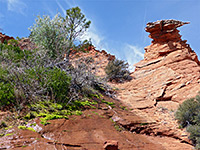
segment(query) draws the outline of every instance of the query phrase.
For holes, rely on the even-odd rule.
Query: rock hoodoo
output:
[[[177,28],[182,26],[186,24],[189,24],[189,22],[185,22],[174,20],[163,20],[159,21],[153,22],[148,23],[146,28],[144,29],[148,32],[150,32],[150,36],[148,36],[154,40],[154,42],[171,41],[180,41],[181,39],[181,37]]]
[[[167,105],[176,106],[180,103],[187,99],[195,96],[200,90],[200,63],[195,52],[192,50],[186,40],[182,40],[177,28],[184,25],[189,23],[175,20],[162,20],[160,21],[152,22],[147,24],[146,31],[150,33],[149,37],[153,39],[152,44],[149,46],[145,47],[144,59],[135,65],[136,68],[134,73],[132,75],[135,79],[130,82],[125,84],[124,86],[129,89],[128,91],[130,95],[127,102],[131,104],[135,108],[146,108],[153,107],[157,105]]]

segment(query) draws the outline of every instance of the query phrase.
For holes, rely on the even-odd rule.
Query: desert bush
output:
[[[190,133],[189,138],[193,143],[194,144],[196,149],[200,149],[200,126],[198,125],[191,125],[187,127],[187,132],[189,132]]]
[[[80,41],[78,45],[74,45],[73,48],[74,51],[75,49],[75,52],[81,52],[79,51],[83,52],[87,52],[91,46],[92,48],[93,46],[93,45],[91,41],[91,39],[89,40]]]
[[[68,70],[66,70],[67,74],[70,74],[71,78],[71,83],[70,90],[72,95],[71,96],[72,101],[79,97],[78,99],[81,99],[81,97],[91,97],[95,95],[100,95],[100,93],[103,93],[108,94],[111,88],[108,86],[104,80],[99,78],[95,76],[95,71],[94,69],[96,64],[92,58],[91,57],[87,57],[85,58],[81,58],[77,59],[74,61],[72,61],[73,66]]]
[[[69,88],[71,83],[71,78],[70,76],[66,74],[67,73],[58,68],[54,68],[54,69],[49,70],[49,72],[46,72],[46,77],[47,78],[43,79],[43,83],[45,83],[47,88],[48,93],[50,93],[51,97],[51,99],[55,99],[57,103],[64,102],[62,101],[67,101],[68,97]]]
[[[1,67],[0,68],[0,107],[3,106],[5,106],[15,102],[14,88],[13,86],[6,78],[8,75],[8,71],[7,71]]]
[[[126,63],[122,60],[115,59],[111,61],[110,61],[107,66],[106,65],[105,71],[107,75],[107,77],[109,81],[113,81],[113,80],[118,82],[122,82],[126,80],[130,80],[132,78],[129,76],[130,72],[128,70],[128,63]]]
[[[181,127],[186,127],[187,131],[188,132],[190,133],[189,138],[193,143],[197,149],[200,149],[200,91],[197,96],[194,98],[189,99],[185,101],[181,104],[179,106],[178,110],[176,111],[175,116],[179,123]]]
[[[29,29],[31,32],[30,36],[31,40],[37,44],[37,45],[42,47],[44,51],[46,51],[49,56],[53,58],[57,58],[61,54],[66,53],[67,55],[65,56],[69,57],[69,55],[74,44],[74,41],[83,34],[90,25],[91,22],[86,19],[84,14],[82,14],[80,7],[76,7],[66,10],[66,17],[64,18],[58,13],[55,17],[51,19],[49,16],[44,16],[42,17],[38,16],[37,20],[36,18],[36,23],[31,27]]]
[[[30,37],[32,41],[42,48],[49,56],[50,57],[55,58],[59,56],[62,51],[68,47],[68,41],[66,37],[66,36],[68,33],[68,29],[64,26],[62,17],[58,14],[53,18],[52,19],[48,16],[46,16],[40,17],[39,15],[35,21],[37,22],[29,29],[31,32]]]
[[[188,125],[192,125],[199,124],[200,126],[200,99],[198,95],[194,98],[192,98],[185,101],[181,104],[180,105],[178,109],[175,114],[176,119],[177,119],[179,124],[183,127],[186,127]]]
[[[12,40],[11,43],[13,44],[8,45],[6,41],[6,43],[0,43],[0,54],[1,58],[2,56],[4,57],[0,60],[4,61],[2,60],[7,59],[11,61],[16,62],[20,61],[24,56],[24,54],[22,50],[16,45],[15,44],[16,41]]]
[[[21,50],[23,57],[19,58],[17,63],[14,61],[12,57],[6,57],[9,50],[4,47],[1,52],[0,58],[2,61],[1,65],[3,68],[7,68],[7,81],[14,87],[14,94],[15,98],[13,102],[18,106],[22,106],[26,104],[41,101],[49,100],[53,100],[58,103],[63,103],[70,104],[74,101],[83,99],[85,97],[91,97],[95,95],[99,95],[101,91],[102,92],[106,93],[109,88],[104,81],[98,78],[94,74],[94,68],[95,64],[93,59],[89,57],[87,58],[80,58],[72,62],[66,62],[61,59],[52,59],[43,53],[40,53],[40,50],[33,50],[29,53],[25,50]],[[13,56],[15,56],[15,53],[19,53],[17,51],[13,51]]]

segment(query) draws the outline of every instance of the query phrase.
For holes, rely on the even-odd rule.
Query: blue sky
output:
[[[112,54],[116,55],[119,59],[127,60],[131,65],[143,59],[144,47],[150,45],[151,41],[144,29],[147,22],[149,22],[164,19],[175,19],[185,21],[190,21],[190,24],[179,28],[181,31],[182,39],[187,40],[200,59],[200,18],[200,0],[0,0],[0,28],[3,29],[2,33],[12,36],[27,37],[30,33],[28,29],[34,22],[37,15],[49,15],[53,17],[59,11],[64,17],[65,13],[65,10],[75,6],[79,6],[88,19],[92,21],[91,27],[84,37],[91,38],[94,45],[99,49],[104,49]]]

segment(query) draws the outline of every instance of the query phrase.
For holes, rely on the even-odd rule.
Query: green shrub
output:
[[[25,50],[23,51],[18,47],[17,42],[16,40],[11,40],[7,41],[11,43],[9,44],[1,43],[0,41],[0,58],[3,62],[6,59],[8,59],[15,63],[18,62],[23,59],[25,55],[27,52]]]
[[[64,27],[63,20],[62,22],[62,17],[58,14],[53,18],[52,19],[48,16],[44,16],[42,17],[38,16],[36,20],[36,23],[29,29],[31,32],[30,36],[31,40],[43,49],[47,53],[49,57],[56,58],[60,53],[63,49],[66,49],[68,44],[66,43],[68,42],[66,38],[67,32],[68,34],[68,29]]]
[[[115,59],[115,60],[110,61],[107,66],[106,65],[105,71],[107,75],[107,77],[109,81],[113,81],[113,80],[117,82],[122,82],[126,80],[131,80],[131,77],[129,76],[130,72],[128,70],[128,63],[126,63],[122,60]]]
[[[0,108],[6,105],[8,105],[12,103],[15,103],[14,86],[5,78],[9,76],[9,72],[6,70],[0,67]]]
[[[193,143],[197,149],[200,149],[200,91],[197,96],[194,98],[189,99],[185,101],[181,104],[180,104],[178,109],[175,114],[176,119],[177,119],[180,124],[181,127],[187,127],[187,132],[189,132],[190,133],[189,138]]]
[[[179,124],[183,127],[186,127],[188,125],[192,125],[199,124],[200,126],[200,100],[199,96],[196,96],[196,98],[192,98],[185,101],[181,104],[180,105],[178,109],[175,114],[176,119],[177,119]]]
[[[187,132],[189,132],[190,133],[189,138],[193,143],[195,146],[196,144],[196,148],[199,149],[200,149],[200,126],[198,125],[191,125],[187,127]]]
[[[67,95],[68,97],[69,88],[71,81],[71,77],[69,77],[66,73],[66,72],[59,70],[61,69],[56,68],[52,70],[49,70],[49,72],[47,72],[47,76],[45,80],[48,80],[46,81],[47,83],[47,89],[50,94],[51,92],[52,98],[53,98],[57,101],[55,102],[62,102],[67,100],[68,99]]]
[[[54,18],[51,19],[49,16],[45,16],[45,15],[42,17],[38,16],[37,20],[36,18],[36,23],[29,29],[31,32],[30,36],[31,40],[37,44],[37,45],[42,47],[45,52],[47,52],[48,56],[52,58],[56,58],[61,54],[64,52],[67,53],[67,57],[69,56],[71,49],[74,44],[75,40],[77,40],[77,37],[80,37],[89,27],[91,22],[86,19],[84,14],[82,14],[80,7],[77,7],[66,10],[66,16],[64,19],[60,14],[56,14]]]
[[[15,102],[14,90],[13,86],[9,83],[0,82],[0,107],[3,106],[8,105],[12,103],[14,104]]]
[[[89,48],[93,47],[91,40],[92,39],[89,40],[85,40],[82,42],[79,43],[81,44],[75,45],[73,46],[73,50],[77,50],[74,52],[81,52],[79,51],[86,52],[90,49]]]

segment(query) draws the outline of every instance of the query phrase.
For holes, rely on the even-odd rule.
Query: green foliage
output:
[[[68,94],[71,79],[65,72],[60,70],[61,69],[53,69],[55,70],[50,70],[47,75],[48,75],[47,78],[47,88],[50,94],[51,90],[52,91],[54,95],[56,101],[59,102],[60,102],[67,99],[67,92]]]
[[[83,42],[80,42],[80,44],[76,45],[73,46],[73,50],[76,50],[76,52],[80,52],[79,51],[83,52],[87,52],[89,49],[90,48],[93,46],[91,40],[92,39],[88,40],[84,40]]]
[[[9,40],[8,42],[11,44],[3,43],[0,42],[0,56],[1,60],[4,60],[6,58],[12,60],[12,62],[18,62],[22,59],[23,59],[26,53],[27,53],[26,51],[22,51],[18,46],[18,42],[15,40]]]
[[[14,103],[15,99],[14,93],[14,89],[12,85],[10,83],[0,82],[0,106],[3,106],[8,105],[12,103]]]
[[[3,129],[7,130],[10,129],[14,126],[9,126]]]
[[[175,114],[176,119],[177,119],[179,124],[183,127],[186,127],[188,125],[193,125],[197,124],[200,125],[200,100],[199,96],[196,96],[196,98],[192,98],[185,101],[181,104]]]
[[[80,101],[78,100],[71,103],[72,104],[61,103],[57,103],[49,101],[42,101],[32,104],[29,106],[31,111],[23,118],[28,120],[37,117],[41,117],[40,120],[41,120],[41,124],[45,125],[49,124],[48,120],[66,118],[64,119],[68,119],[68,116],[71,115],[82,115],[81,107],[82,108],[88,106],[92,107],[98,103],[96,102],[84,101]]]
[[[30,127],[22,126],[18,126],[18,129],[26,130],[30,130],[31,131],[36,132],[35,129],[34,129]]]
[[[189,139],[191,139],[191,140],[197,149],[200,149],[200,91],[199,94],[194,98],[189,99],[185,101],[181,104],[180,104],[178,109],[175,114],[175,116],[179,123],[181,127],[187,127],[187,130],[190,134]]]
[[[91,22],[86,19],[84,14],[82,14],[80,9],[79,7],[75,7],[75,8],[68,9],[66,12],[66,16],[65,18],[61,17],[58,13],[52,20],[49,16],[38,17],[35,24],[29,29],[31,32],[30,37],[37,45],[41,46],[44,50],[50,57],[55,58],[59,56],[59,54],[62,54],[66,49],[67,51],[67,56],[69,56],[70,52],[75,40],[86,31],[87,28],[89,28]]]
[[[195,143],[195,147],[198,149],[200,149],[200,126],[198,125],[191,125],[187,127],[187,131],[190,133],[189,138],[193,143],[194,145]]]
[[[7,133],[9,134],[5,134],[5,136],[10,136],[14,134],[15,133]]]
[[[28,128],[25,126],[18,126],[18,129],[21,129],[24,130]]]
[[[51,69],[47,68],[42,67],[38,68],[34,68],[26,70],[25,69],[25,74],[21,74],[19,77],[19,81],[17,82],[20,82],[29,86],[30,87],[35,86],[31,89],[33,90],[37,85],[37,89],[34,90],[38,90],[43,92],[41,93],[38,92],[38,94],[36,98],[32,97],[32,100],[33,98],[36,102],[38,100],[37,98],[43,96],[40,94],[45,94],[51,97],[50,98],[50,99],[54,99],[56,102],[67,101],[68,97],[67,98],[71,79],[66,73],[67,72],[62,71],[58,68],[53,68]],[[40,89],[40,90],[38,89],[39,87]],[[24,95],[26,94],[25,92]]]
[[[102,103],[104,103],[112,107],[114,107],[115,104],[112,102],[105,101],[103,98]]]
[[[117,82],[123,82],[125,80],[129,80],[132,78],[129,76],[130,72],[128,70],[128,63],[126,63],[122,60],[115,59],[115,60],[110,61],[107,66],[106,65],[105,71],[107,75],[107,79],[108,77],[109,81],[113,81],[113,80]]]
[[[19,43],[17,40],[13,39],[12,39],[8,41],[8,45],[13,45],[11,46],[16,47],[20,44]]]
[[[55,58],[61,53],[61,51],[67,48],[68,40],[67,41],[66,36],[68,33],[68,29],[64,26],[62,17],[58,14],[53,18],[52,19],[48,16],[45,16],[41,17],[39,15],[35,21],[37,22],[31,27],[29,29],[31,32],[30,36],[31,40],[39,46],[41,46],[43,49],[50,57]]]
[[[1,121],[0,125],[0,129],[6,127],[7,127],[7,126],[6,122],[2,121]]]
[[[0,68],[0,107],[7,105],[8,105],[15,102],[14,87],[7,79],[8,74],[9,74],[7,70],[6,70],[1,67]]]
[[[83,13],[82,13],[80,8],[79,7],[76,7],[66,10],[66,13],[65,22],[69,32],[68,36],[70,44],[70,49],[72,45],[72,44],[75,40],[75,39],[83,34],[89,27],[91,23],[91,21],[88,21]],[[68,57],[70,52],[68,50]]]

